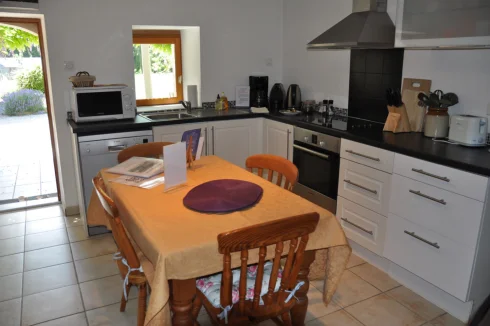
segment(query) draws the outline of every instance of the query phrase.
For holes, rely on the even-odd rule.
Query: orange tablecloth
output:
[[[186,186],[164,194],[162,186],[149,190],[124,185],[108,181],[118,176],[102,171],[102,175],[117,206],[124,224],[133,239],[155,268],[151,294],[146,317],[145,325],[170,325],[169,292],[168,280],[175,279],[183,280],[202,276],[222,271],[222,255],[218,253],[217,234],[247,226],[314,211],[320,213],[320,221],[316,230],[310,237],[307,250],[327,249],[317,251],[316,258],[311,268],[310,278],[326,277],[324,299],[327,305],[331,300],[351,252],[344,233],[337,220],[332,213],[243,169],[215,156],[207,156],[196,162],[192,170],[188,170],[188,182]],[[264,191],[261,201],[250,209],[229,214],[204,214],[189,210],[183,206],[183,198],[193,187],[208,181],[224,178],[246,180],[260,185]],[[92,196],[87,215],[88,225],[107,225],[106,219],[96,196]],[[249,264],[258,262],[257,252],[250,252]],[[231,257],[234,267],[238,267],[240,263],[239,255]],[[271,257],[275,254],[270,250]]]

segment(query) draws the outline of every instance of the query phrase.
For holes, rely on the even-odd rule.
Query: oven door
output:
[[[298,183],[294,189],[295,193],[327,209],[333,213],[336,213],[336,205],[339,173],[340,159],[339,154],[322,149],[297,141],[293,144],[294,150],[293,161],[299,171],[299,178]]]
[[[124,115],[122,98],[122,94],[120,90],[102,91],[94,91],[86,92],[81,91],[73,93],[73,100],[76,108],[75,121],[93,121],[104,120],[121,119]]]

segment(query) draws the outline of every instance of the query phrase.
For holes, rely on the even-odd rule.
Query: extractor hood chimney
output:
[[[395,25],[387,13],[387,0],[353,0],[353,13],[348,16],[315,39],[307,45],[307,49],[383,49],[394,48],[395,36]]]

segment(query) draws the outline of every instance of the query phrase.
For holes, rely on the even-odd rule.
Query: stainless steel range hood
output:
[[[395,36],[395,25],[387,13],[387,0],[354,0],[353,13],[326,31],[307,45],[307,49],[346,49],[350,48],[357,49],[381,49],[394,48]]]

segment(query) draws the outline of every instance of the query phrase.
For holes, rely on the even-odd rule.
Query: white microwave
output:
[[[72,119],[77,122],[85,122],[111,120],[126,119],[134,119],[136,115],[136,103],[134,90],[124,85],[114,85],[112,86],[78,87],[73,87],[71,93],[71,101]]]

